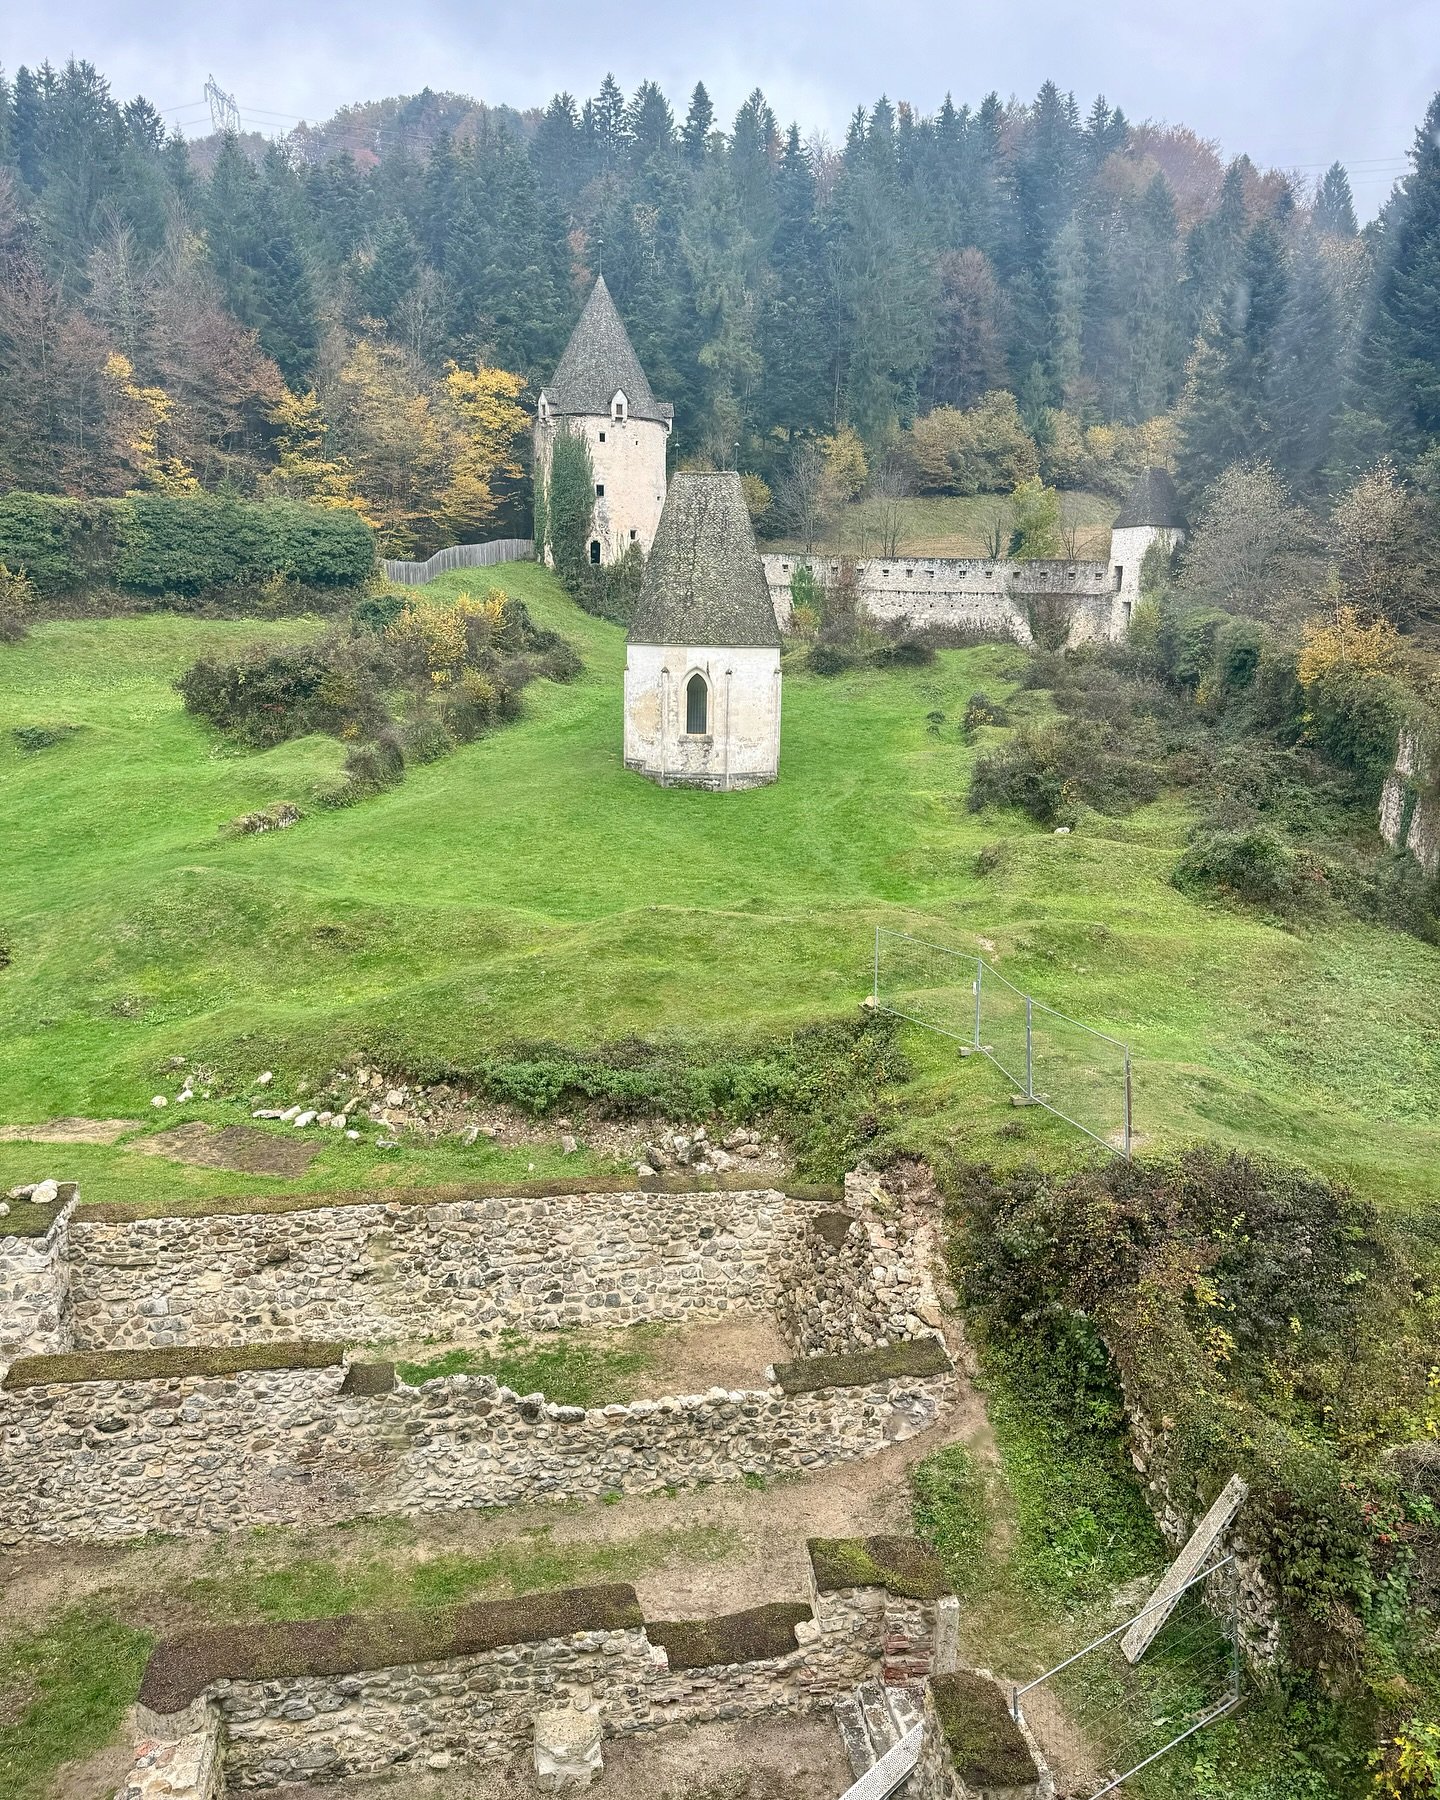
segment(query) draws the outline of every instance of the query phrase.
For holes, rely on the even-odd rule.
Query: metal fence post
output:
[[[1031,996],[1026,996],[1026,1084],[1025,1091],[1028,1098],[1033,1098],[1033,1044],[1032,1021],[1033,1002]]]
[[[974,991],[975,1000],[974,1009],[974,1049],[978,1052],[981,1047],[983,961],[983,960],[978,955]]]
[[[874,1005],[878,1010],[879,1000],[879,972],[880,950],[880,929],[877,925],[875,929],[874,942],[874,954],[872,1000]]]
[[[1124,1153],[1128,1159],[1131,1153],[1132,1125],[1132,1088],[1130,1051],[1127,1044],[1125,1051],[1124,1076]]]

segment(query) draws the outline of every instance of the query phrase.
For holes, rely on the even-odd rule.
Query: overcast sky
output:
[[[0,61],[6,69],[74,55],[95,62],[123,99],[139,91],[191,130],[207,73],[236,95],[246,127],[278,131],[300,118],[322,119],[347,102],[436,87],[521,106],[542,104],[561,87],[583,99],[611,69],[628,94],[646,76],[658,80],[680,112],[696,79],[704,79],[726,123],[749,90],[759,84],[782,119],[840,136],[852,108],[885,92],[930,112],[950,89],[959,104],[992,90],[1029,99],[1047,76],[1075,92],[1084,107],[1100,91],[1132,117],[1184,122],[1233,153],[1312,175],[1337,157],[1348,165],[1362,212],[1373,214],[1399,171],[1428,100],[1440,85],[1440,4],[1435,0],[1163,0],[882,0],[724,0],[698,8],[679,0],[469,0],[307,0],[251,0],[243,6],[175,0],[49,0],[0,27]]]

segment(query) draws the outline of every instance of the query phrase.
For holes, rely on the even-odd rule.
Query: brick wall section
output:
[[[69,1296],[70,1280],[69,1235],[73,1203],[57,1213],[44,1237],[0,1236],[0,1363],[22,1356],[58,1353],[72,1348]],[[30,1204],[12,1201],[12,1206]]]
[[[156,1218],[120,1223],[78,1218],[71,1229],[71,1317],[75,1346],[90,1349],[276,1341],[305,1337],[348,1341],[441,1336],[486,1337],[510,1325],[530,1330],[714,1316],[733,1307],[770,1310],[814,1203],[771,1190],[685,1194],[635,1192],[447,1202],[433,1205],[370,1203],[285,1212]]]
[[[363,1513],[408,1514],[546,1500],[582,1499],[823,1467],[869,1455],[929,1428],[953,1391],[954,1375],[886,1380],[788,1397],[776,1387],[666,1399],[586,1410],[547,1405],[540,1396],[521,1398],[484,1377],[455,1376],[379,1394],[342,1394],[343,1367],[246,1372],[222,1377],[47,1384],[0,1392],[0,1545],[66,1540],[115,1541],[153,1530],[203,1532],[265,1524],[334,1522]]]

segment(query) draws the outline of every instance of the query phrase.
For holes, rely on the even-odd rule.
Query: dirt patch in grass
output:
[[[606,1739],[603,1746],[604,1770],[595,1791],[610,1800],[834,1800],[853,1780],[839,1735],[828,1713],[813,1716],[727,1722],[675,1728],[626,1739]],[[528,1753],[507,1764],[481,1768],[456,1766],[445,1773],[398,1769],[386,1775],[288,1791],[325,1800],[533,1800],[539,1793]]]
[[[286,1138],[251,1127],[238,1125],[219,1128],[198,1119],[139,1140],[125,1147],[142,1154],[160,1156],[191,1165],[253,1175],[296,1177],[303,1174],[324,1145],[298,1138]]]
[[[540,1392],[556,1404],[592,1407],[644,1399],[701,1394],[716,1386],[732,1390],[766,1387],[766,1372],[788,1349],[773,1318],[765,1313],[737,1312],[684,1325],[641,1325],[620,1329],[566,1330],[530,1337],[518,1332],[505,1332],[497,1342],[481,1347],[470,1345],[386,1347],[402,1379],[412,1384],[456,1373],[486,1375],[522,1394]]]
[[[112,1145],[126,1132],[138,1129],[141,1122],[136,1120],[98,1120],[70,1116],[41,1123],[0,1126],[0,1142],[26,1142],[107,1146]]]

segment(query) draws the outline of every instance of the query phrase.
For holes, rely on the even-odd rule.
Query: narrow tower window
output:
[[[702,675],[696,671],[689,679],[686,686],[686,730],[688,735],[705,735],[708,730],[708,709],[709,695],[707,683]]]
[[[604,483],[595,483],[595,493],[596,497],[604,497],[605,491]]]
[[[595,565],[599,564],[601,560],[601,546],[599,540],[592,540],[589,547],[589,552],[590,562]]]

